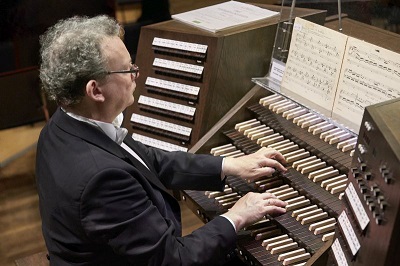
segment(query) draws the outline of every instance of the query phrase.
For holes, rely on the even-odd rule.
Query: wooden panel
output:
[[[360,22],[354,20],[349,18],[342,18],[342,33],[347,35],[370,43],[392,51],[400,54],[400,48],[399,44],[400,40],[400,35],[395,33],[391,32]],[[339,27],[339,23],[337,19],[326,23],[325,22],[325,26],[334,30],[338,31]]]

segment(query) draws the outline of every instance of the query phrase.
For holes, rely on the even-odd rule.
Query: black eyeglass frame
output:
[[[124,74],[122,73],[127,73],[134,74],[135,78],[139,72],[139,68],[136,64],[132,64],[132,65],[129,70],[125,70],[113,71],[107,71],[107,74],[121,73]]]

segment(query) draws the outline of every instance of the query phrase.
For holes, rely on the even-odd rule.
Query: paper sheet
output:
[[[270,18],[278,15],[279,12],[272,11],[249,4],[235,1],[229,1],[223,3],[202,8],[178,14],[172,16],[172,18],[199,28],[215,33],[219,31],[224,30],[243,25],[245,25]]]

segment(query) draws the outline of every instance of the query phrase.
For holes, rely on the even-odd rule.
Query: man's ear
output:
[[[102,88],[97,85],[99,85],[97,81],[95,80],[90,80],[86,85],[86,93],[89,98],[97,102],[104,102],[105,98],[103,94]]]

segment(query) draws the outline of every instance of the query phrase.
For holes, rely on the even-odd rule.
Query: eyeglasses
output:
[[[107,74],[122,73],[128,73],[132,74],[135,79],[137,77],[139,72],[139,68],[136,64],[132,64],[132,65],[129,70],[112,71],[107,71]]]

